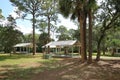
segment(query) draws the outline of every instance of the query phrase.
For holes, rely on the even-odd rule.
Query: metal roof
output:
[[[14,47],[32,47],[32,43],[18,43],[20,44],[16,44]]]
[[[60,46],[58,47],[69,46],[76,45],[80,46],[80,42],[76,40],[69,40],[65,41],[56,41],[50,42],[47,44],[41,47],[44,47],[42,48],[50,46],[50,48],[54,48]]]

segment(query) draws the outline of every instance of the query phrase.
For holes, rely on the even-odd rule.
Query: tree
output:
[[[7,17],[8,23],[5,25],[10,26],[11,26],[15,28],[16,26],[17,28],[16,23],[16,19],[15,19],[10,15]]]
[[[52,38],[54,41],[56,34],[55,33],[57,30],[58,29],[57,26],[53,25],[52,25],[50,30],[51,30],[53,36]]]
[[[72,40],[76,40],[75,36],[74,36],[76,32],[77,31],[73,29],[69,29],[68,32],[69,35]],[[78,34],[78,33],[77,32],[77,34]]]
[[[48,33],[48,27],[46,26],[48,26],[46,22],[42,21],[44,22],[40,22],[38,28],[41,33]],[[50,30],[53,34],[53,40],[54,38],[55,33],[54,35],[55,31],[56,33],[57,28],[58,27],[52,24],[50,26]],[[50,40],[52,39],[50,38],[49,38]],[[47,42],[48,42],[48,41],[47,40]]]
[[[40,22],[38,27],[39,31],[43,33],[47,32],[47,23],[43,21],[44,22]]]
[[[101,52],[99,51],[101,51],[101,47],[100,46],[102,41],[106,35],[106,32],[114,27],[118,27],[119,23],[120,15],[120,9],[119,5],[120,1],[118,0],[108,0],[106,1],[101,4],[101,8],[100,8],[102,12],[101,13],[100,15],[97,15],[99,19],[99,20],[102,25],[100,28],[99,33],[100,33],[99,38],[97,42],[97,53],[96,60],[99,61],[100,59]]]
[[[32,16],[31,21],[32,19],[33,34],[33,55],[35,55],[36,50],[36,46],[35,43],[36,45],[35,38],[35,30],[37,19],[37,17],[41,14],[42,15],[41,11],[41,7],[40,7],[42,4],[44,0],[10,0],[13,4],[13,5],[18,7],[18,9],[22,11],[26,14],[30,14]],[[24,17],[26,17],[25,15]]]
[[[58,40],[70,40],[72,38],[69,37],[68,30],[66,28],[66,26],[65,28],[62,24],[57,30],[58,31],[56,31],[58,35],[57,36]]]
[[[0,8],[0,23],[2,18],[3,20],[4,16],[2,14],[2,10]],[[1,24],[0,25],[0,37],[2,34],[2,28],[3,28]],[[1,42],[2,44],[1,40],[0,38],[0,52],[2,49],[3,48]]]
[[[31,43],[33,38],[31,37],[33,37],[31,33],[29,34],[24,34],[24,42],[28,43],[29,41]]]
[[[0,8],[0,19],[4,18],[4,16],[2,14],[2,10]]]
[[[5,26],[0,26],[1,27],[0,34],[0,38],[1,36],[0,41],[0,43],[5,53],[7,52],[12,53],[10,52],[14,49],[13,48],[14,45],[23,41],[23,33],[16,29],[16,22],[14,18],[13,18],[10,14],[8,18],[7,16],[8,22],[9,23]]]
[[[97,50],[97,45],[99,44],[97,44],[99,39],[100,33],[101,35],[100,29],[101,25],[95,25],[97,26],[93,27],[93,48],[94,46],[93,50],[96,54]],[[105,54],[106,48],[110,46],[108,46],[109,44],[109,40],[108,40],[110,33],[107,33],[107,36],[101,41],[101,45],[99,46],[101,46],[101,50],[103,50],[103,54]]]
[[[96,2],[95,0],[89,0],[88,2],[88,6],[90,7],[85,7],[89,9],[87,10],[88,12],[89,26],[89,32],[88,30],[89,34],[89,45],[88,52],[89,50],[88,57],[88,62],[91,63],[92,61],[92,29],[93,25],[92,27],[93,23],[93,16],[94,12],[97,7]]]
[[[67,17],[71,16],[71,20],[72,18],[73,20],[77,18],[80,25],[80,35],[81,49],[81,55],[83,63],[87,58],[86,51],[86,27],[83,26],[87,26],[86,25],[87,11],[90,9],[87,10],[87,9],[89,6],[91,10],[92,9],[94,4],[95,4],[95,0],[91,1],[92,0],[86,1],[88,0],[73,0],[75,1],[71,0],[60,0],[59,2],[60,8],[60,12],[65,16],[63,17]]]
[[[80,0],[73,0],[75,1],[71,0],[60,0],[59,3],[60,7],[60,11],[63,15],[65,17],[69,17],[71,13],[71,19],[79,18],[78,19],[79,24],[80,22],[80,34],[81,48],[81,55],[82,61],[85,61],[85,50],[84,37],[85,37],[83,33],[84,33],[83,30],[84,32],[83,28],[83,24],[85,16],[84,15],[84,10],[83,5],[84,7],[84,1]]]
[[[48,37],[46,37],[48,34],[44,32],[42,33],[41,33],[39,37],[39,41],[38,45],[39,47],[39,51],[42,52],[42,45],[43,47],[46,43],[47,45]]]
[[[48,42],[50,42],[50,32],[52,25],[53,27],[53,22],[55,22],[55,24],[58,18],[57,14],[58,10],[57,12],[58,8],[57,10],[58,6],[57,5],[58,1],[56,0],[44,0],[44,2],[42,6],[42,11],[44,12],[42,21],[43,21],[45,25],[46,23],[48,27],[47,28],[48,34],[47,38],[48,36]]]
[[[5,52],[6,54],[6,52],[9,53],[13,50],[13,47],[14,45],[23,41],[23,34],[19,31],[15,29],[11,26],[4,26],[6,27],[2,27],[1,34],[1,40],[0,38],[1,42],[0,40],[1,43],[0,43],[2,46]]]
[[[113,51],[111,52],[110,52],[112,57],[113,56],[114,56],[115,53],[117,48],[120,47],[120,31],[119,33],[120,28],[115,28],[114,30],[110,30],[107,32],[108,36],[107,37],[107,41],[106,42],[108,43],[107,47]],[[115,34],[111,34],[111,31],[115,32],[113,33]]]

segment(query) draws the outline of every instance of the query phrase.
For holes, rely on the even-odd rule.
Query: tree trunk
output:
[[[88,15],[89,15],[89,44],[88,48],[89,46],[88,51],[89,49],[88,58],[88,63],[91,63],[92,61],[92,13],[90,8]]]
[[[47,54],[50,54],[50,46],[48,46]]]
[[[100,42],[99,44],[98,42],[97,49],[96,61],[99,61],[100,59],[101,52],[99,51],[101,51],[100,48]]]
[[[106,49],[105,46],[103,47],[103,55],[105,55],[105,51],[106,51]],[[104,45],[104,44],[103,44]]]
[[[86,47],[86,23],[87,17],[87,13],[85,13],[85,17],[83,25],[83,29],[84,41],[84,47],[85,57],[84,55],[85,59],[86,60],[87,60],[87,56]]]
[[[47,43],[51,42],[50,41],[50,17],[48,15],[48,39]],[[50,47],[48,47],[48,55],[50,52]]]
[[[105,55],[105,49],[103,49],[103,55]]]
[[[50,42],[50,17],[48,15],[47,19],[48,17],[48,42]]]
[[[80,29],[80,36],[81,48],[81,58],[84,63],[85,59],[85,51],[84,38],[83,31],[84,33],[83,26],[83,22],[84,20],[82,15],[79,16]]]
[[[100,59],[101,51],[100,46],[101,42],[105,35],[104,34],[104,30],[98,41],[97,50],[96,61],[99,61]]]
[[[113,47],[111,56],[114,56],[116,49],[114,48]]]
[[[36,48],[35,35],[35,13],[33,12],[32,16],[33,14],[33,21],[32,19],[33,27],[33,54],[34,56],[36,52]]]

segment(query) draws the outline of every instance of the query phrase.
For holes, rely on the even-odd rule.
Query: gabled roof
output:
[[[20,43],[18,44],[17,44],[13,47],[32,47],[33,46],[32,43]]]
[[[47,44],[41,47],[44,47],[42,48],[50,46],[50,48],[61,47],[66,46],[70,46],[75,45],[80,46],[80,42],[76,40],[69,40],[65,41],[56,41],[50,42]]]

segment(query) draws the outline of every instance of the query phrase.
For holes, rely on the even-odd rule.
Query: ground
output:
[[[20,56],[22,55],[19,55],[15,56],[0,56],[0,80],[120,80],[120,58],[118,57],[102,57],[102,60],[98,62],[95,62],[94,59],[92,64],[82,63],[80,59],[81,58],[59,58],[47,59],[42,59],[40,55],[36,56],[30,56],[26,55]]]
[[[41,72],[36,75],[32,76],[31,80],[120,80],[120,60],[102,60],[98,62],[94,62],[91,64],[83,63],[79,61],[81,60],[77,59],[66,59],[62,61],[58,64],[61,65],[62,65],[62,67],[53,69],[51,70],[47,70],[43,72]]]

